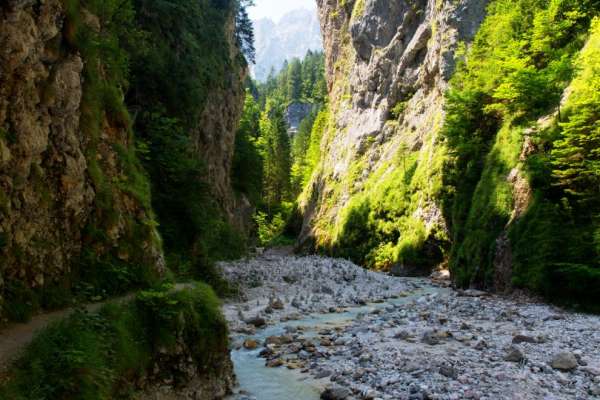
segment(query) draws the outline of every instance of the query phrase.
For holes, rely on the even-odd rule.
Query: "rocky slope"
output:
[[[30,311],[65,306],[72,288],[90,285],[100,295],[143,285],[151,277],[159,276],[165,268],[161,239],[156,228],[158,224],[152,209],[149,180],[138,158],[132,123],[139,110],[129,113],[124,102],[127,72],[120,70],[125,50],[119,47],[114,25],[106,24],[82,6],[86,2],[51,0],[38,5],[28,1],[7,1],[0,8],[0,190],[0,308],[4,302],[13,319],[26,319]],[[207,91],[207,100],[190,135],[197,157],[205,163],[212,198],[222,207],[231,224],[243,229],[250,209],[248,202],[234,195],[230,180],[235,135],[243,104],[245,70],[237,67],[240,56],[236,43],[232,13],[220,43],[228,42],[229,60],[222,61],[236,66],[224,84],[213,81]],[[28,310],[17,313],[21,306]],[[115,273],[122,278],[115,281]],[[7,316],[0,311],[0,319]]]
[[[323,158],[316,174],[304,195],[303,205],[305,220],[301,241],[314,240],[317,247],[352,247],[352,243],[344,243],[352,217],[362,219],[360,225],[368,225],[370,209],[383,209],[378,218],[403,221],[387,233],[366,260],[355,257],[356,261],[367,262],[377,267],[390,267],[403,258],[398,254],[415,246],[426,253],[430,264],[441,261],[440,243],[446,240],[446,225],[436,198],[441,170],[439,130],[444,118],[444,94],[455,66],[454,58],[459,42],[467,42],[473,38],[484,16],[486,1],[412,1],[390,2],[375,0],[345,1],[323,0],[318,2],[324,39],[332,115],[322,146]],[[395,190],[402,199],[383,199],[379,201],[368,194]],[[408,270],[421,265],[418,259],[407,260],[402,265]],[[386,253],[378,260],[376,252]],[[398,204],[389,207],[392,200]]]

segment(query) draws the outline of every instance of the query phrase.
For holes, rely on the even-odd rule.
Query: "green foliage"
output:
[[[447,117],[443,131],[450,153],[444,176],[445,190],[444,205],[454,242],[449,262],[459,284],[492,286],[496,240],[508,224],[513,253],[514,284],[533,289],[555,298],[582,299],[571,284],[558,291],[558,276],[566,282],[578,282],[586,273],[593,282],[598,257],[586,242],[593,243],[594,230],[590,225],[596,210],[584,211],[562,199],[566,196],[572,199],[597,198],[598,184],[594,185],[594,148],[598,146],[594,128],[598,118],[598,87],[592,76],[597,74],[597,57],[590,48],[577,58],[598,3],[594,1],[554,0],[547,2],[532,0],[495,0],[488,6],[488,14],[464,60],[460,60],[447,95]],[[524,130],[535,125],[538,118],[558,107],[564,90],[572,80],[575,73],[578,77],[572,83],[573,93],[580,92],[559,115],[565,121],[536,135],[531,139],[541,151],[523,162],[520,158]],[[522,217],[512,221],[514,189],[507,179],[515,166],[534,188],[533,202]],[[573,276],[569,276],[569,264],[573,264]]]
[[[160,224],[159,228],[172,269],[178,273],[209,281],[222,288],[222,282],[215,276],[213,264],[216,260],[240,257],[245,249],[245,238],[228,224],[221,205],[217,203],[211,189],[205,161],[195,145],[198,120],[210,93],[217,91],[227,91],[232,83],[231,77],[239,74],[240,69],[246,67],[246,60],[242,57],[232,60],[226,29],[228,22],[235,18],[237,46],[250,58],[253,52],[253,33],[246,12],[249,1],[179,0],[154,1],[134,0],[136,12],[135,24],[144,33],[125,45],[130,55],[132,76],[127,101],[130,108],[139,110],[134,126],[137,136],[137,150],[150,177],[153,205]],[[248,126],[237,136],[233,180],[235,188],[251,197],[258,197],[252,176],[252,169],[245,168],[247,163],[257,162]],[[131,180],[135,181],[135,171]]]
[[[282,109],[273,102],[269,100],[261,116],[260,123],[260,137],[258,142],[263,162],[263,195],[266,207],[270,210],[290,198],[290,176],[291,170],[290,147],[289,137],[287,133],[287,128]]]
[[[241,255],[244,250],[244,238],[225,221],[221,211],[210,191],[206,178],[207,174],[204,163],[192,150],[189,137],[179,120],[166,116],[164,109],[153,112],[143,113],[138,122],[139,129],[145,133],[145,141],[139,145],[144,148],[144,161],[153,183],[153,205],[161,223],[160,230],[164,240],[166,250],[170,253],[186,254],[194,266],[196,277],[202,276],[215,260],[235,258]]]
[[[0,398],[19,400],[49,400],[70,399],[79,400],[129,398],[131,394],[131,382],[142,377],[163,348],[171,349],[178,337],[182,338],[198,366],[210,365],[213,359],[226,351],[227,341],[226,325],[219,311],[219,301],[209,287],[199,284],[195,288],[174,292],[167,288],[141,293],[137,300],[121,304],[105,305],[97,315],[79,311],[40,332],[11,369],[6,379],[0,386]]]
[[[321,154],[321,140],[328,126],[331,115],[327,106],[317,114],[311,116],[303,121],[299,128],[299,131],[293,140],[292,149],[292,156],[293,162],[291,174],[292,174],[292,188],[294,194],[298,195],[308,184],[313,172],[320,160]]]
[[[596,19],[593,24],[591,36],[588,43],[577,60],[578,74],[571,86],[572,92],[567,102],[563,116],[563,121],[560,125],[560,135],[554,144],[550,157],[553,167],[553,174],[558,184],[567,195],[579,201],[595,206],[600,198],[600,53],[600,19]]]
[[[294,203],[284,202],[276,210],[272,210],[270,215],[264,212],[258,211],[253,218],[257,226],[257,234],[260,246],[267,246],[286,245],[294,243],[294,239],[287,236],[286,231],[289,220],[295,207]]]
[[[260,135],[260,110],[249,90],[246,95],[244,109],[236,137],[234,156],[232,171],[232,182],[234,187],[237,191],[245,194],[252,204],[260,204],[262,199],[263,161],[260,151],[259,139]]]
[[[390,119],[394,120],[398,120],[405,110],[407,105],[407,101],[401,101],[396,104],[390,111]]]
[[[143,38],[130,44],[127,48],[131,56],[131,89],[128,95],[128,104],[146,109],[160,104],[165,108],[167,115],[179,119],[187,129],[195,124],[211,90],[226,88],[230,81],[228,77],[233,74],[246,63],[242,58],[236,64],[230,61],[230,50],[225,29],[228,19],[237,11],[238,3],[233,1],[193,0],[166,0],[158,2],[153,0],[133,0],[136,11],[136,23],[146,34]]]
[[[272,70],[265,83],[259,84],[258,88],[259,94],[259,103],[264,107],[268,98],[273,99],[279,104],[285,107],[292,102],[300,102],[316,104],[324,104],[327,97],[327,89],[324,72],[324,55],[320,52],[314,52],[309,50],[303,60],[295,59],[285,62],[283,67],[277,74]]]
[[[38,299],[33,290],[28,287],[21,282],[17,281],[9,281],[5,283],[4,292],[4,301],[3,308],[9,320],[19,322],[25,322],[29,321],[35,311],[39,310],[39,304]]]

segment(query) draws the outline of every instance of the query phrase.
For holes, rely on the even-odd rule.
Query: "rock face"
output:
[[[252,206],[245,197],[239,198],[234,194],[231,183],[231,170],[234,152],[235,136],[243,109],[245,95],[244,82],[246,75],[246,70],[239,69],[238,73],[232,74],[229,86],[224,89],[219,87],[210,93],[196,128],[192,133],[199,157],[206,161],[208,172],[208,180],[212,187],[214,196],[222,207],[230,223],[241,231],[245,231],[252,218]],[[226,30],[227,38],[230,44],[230,59],[235,60],[240,54],[235,42],[234,24],[232,20]]]
[[[85,229],[92,219],[99,219],[100,212],[95,204],[98,192],[90,176],[90,160],[97,164],[106,178],[112,181],[121,179],[125,175],[115,145],[126,149],[131,146],[127,131],[115,123],[104,118],[100,142],[95,144],[92,157],[92,139],[83,132],[80,122],[83,91],[82,72],[85,64],[79,54],[69,50],[64,36],[65,18],[62,1],[50,0],[37,5],[27,1],[10,1],[0,8],[0,129],[3,133],[0,137],[0,238],[0,305],[3,282],[17,281],[33,289],[58,283],[71,272],[71,266],[82,250]],[[101,246],[98,242],[98,254],[112,249],[127,233],[129,220],[140,224],[151,219],[150,210],[125,191],[111,188],[115,218],[106,226],[107,240]],[[145,255],[145,262],[160,271],[164,264],[160,242],[150,240],[157,235],[153,227],[136,244]],[[121,251],[121,257],[126,260],[130,255]]]
[[[309,103],[293,102],[287,108],[285,113],[285,117],[289,128],[288,133],[292,136],[299,132],[298,131],[300,124],[305,118],[309,116],[311,112],[315,109],[315,106]]]
[[[439,243],[445,240],[447,228],[435,196],[441,185],[437,184],[442,166],[440,160],[439,132],[444,118],[444,93],[455,67],[455,56],[459,42],[469,42],[474,36],[485,15],[486,1],[472,0],[450,1],[405,1],[361,0],[356,1],[318,0],[326,57],[326,71],[330,93],[330,105],[333,117],[322,143],[322,160],[300,203],[306,216],[300,241],[326,247],[334,247],[344,240],[345,219],[360,209],[381,208],[369,203],[370,193],[385,192],[384,181],[389,178],[395,190],[406,194],[410,200],[407,207],[393,211],[393,220],[404,220],[393,235],[380,245],[397,253],[410,246],[415,247],[433,263],[441,261]],[[392,256],[374,266],[389,268],[396,263],[400,263],[396,270],[422,268],[421,264],[402,257]],[[416,244],[407,242],[416,232],[419,237]]]
[[[95,63],[87,59],[84,48],[79,52],[74,33],[78,28],[104,35],[101,21],[85,9],[80,9],[82,26],[68,19],[61,0],[49,0],[42,3],[11,0],[0,5],[0,322],[5,316],[1,306],[15,290],[42,293],[48,288],[68,288],[75,284],[86,267],[81,255],[89,254],[94,260],[106,257],[118,263],[147,268],[157,273],[163,273],[165,262],[150,200],[150,184],[137,158],[128,114],[117,119],[102,101],[89,100],[99,92],[85,76]],[[237,125],[243,108],[245,71],[237,69],[226,85],[214,85],[220,89],[212,90],[192,135],[197,154],[205,161],[214,197],[223,208],[230,222],[240,229],[249,219],[250,205],[246,199],[236,197],[231,186],[230,175]],[[235,43],[233,16],[225,35],[231,44]],[[114,87],[121,107],[125,108],[120,87]],[[230,58],[239,57],[237,46],[231,45]],[[100,60],[97,75],[104,79],[104,67]]]

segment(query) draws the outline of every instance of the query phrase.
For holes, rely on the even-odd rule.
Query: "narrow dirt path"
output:
[[[38,332],[44,329],[54,322],[65,318],[69,316],[79,308],[77,307],[70,307],[65,309],[42,314],[35,316],[27,323],[14,323],[9,325],[0,331],[0,372],[6,371],[11,364],[21,353],[28,344],[30,344]],[[101,309],[105,305],[111,303],[122,303],[131,300],[135,297],[136,293],[130,293],[130,294],[100,302],[87,304],[83,306],[88,312],[95,312]],[[192,286],[191,284],[182,283],[175,286],[174,290],[179,291]]]

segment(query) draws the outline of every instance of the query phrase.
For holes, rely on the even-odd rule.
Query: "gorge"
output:
[[[292,60],[262,83],[247,76],[256,53],[246,0],[6,0],[0,4],[0,362],[0,399],[219,399],[232,394],[237,399],[299,398],[304,399],[579,399],[600,397],[599,313],[600,309],[600,3],[596,0],[316,0],[325,50]],[[308,115],[289,136],[285,113],[300,103]],[[29,340],[12,340],[25,331]]]

